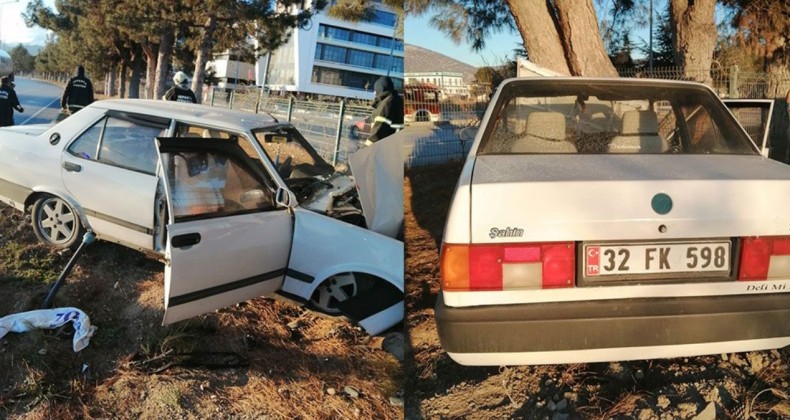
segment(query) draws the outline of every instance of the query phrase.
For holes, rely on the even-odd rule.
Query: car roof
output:
[[[89,107],[96,108],[164,117],[197,124],[219,126],[244,131],[278,124],[278,120],[267,113],[256,114],[247,112],[203,105],[160,100],[134,99],[107,99],[92,103]]]

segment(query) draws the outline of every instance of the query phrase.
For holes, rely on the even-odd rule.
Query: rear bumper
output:
[[[790,345],[790,293],[766,294],[708,297],[658,298],[482,306],[457,308],[445,306],[441,293],[437,301],[435,317],[442,347],[460,364],[475,365],[544,364],[594,362],[689,356],[776,348]]]

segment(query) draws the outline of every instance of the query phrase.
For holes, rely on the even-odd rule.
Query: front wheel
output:
[[[45,196],[36,200],[32,209],[32,222],[34,233],[39,240],[51,246],[62,249],[67,248],[71,248],[78,244],[84,229],[81,224],[78,215],[68,203],[59,197],[51,196]]]

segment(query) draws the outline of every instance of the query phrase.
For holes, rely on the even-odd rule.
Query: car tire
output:
[[[358,274],[352,273],[339,273],[323,281],[316,289],[313,294],[309,303],[311,308],[329,315],[342,315],[338,305],[339,303],[352,298],[373,287],[374,281]]]
[[[46,195],[37,199],[32,207],[31,220],[34,232],[37,238],[42,242],[59,249],[72,248],[79,244],[84,233],[84,229],[80,221],[79,214],[64,200],[55,196]]]

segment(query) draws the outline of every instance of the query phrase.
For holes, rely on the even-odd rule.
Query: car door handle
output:
[[[172,239],[172,246],[177,248],[181,248],[194,245],[200,243],[201,239],[201,235],[198,233],[188,233],[190,234],[185,234],[174,236]]]
[[[62,166],[66,171],[71,172],[80,172],[81,170],[81,165],[69,162],[63,162]]]

